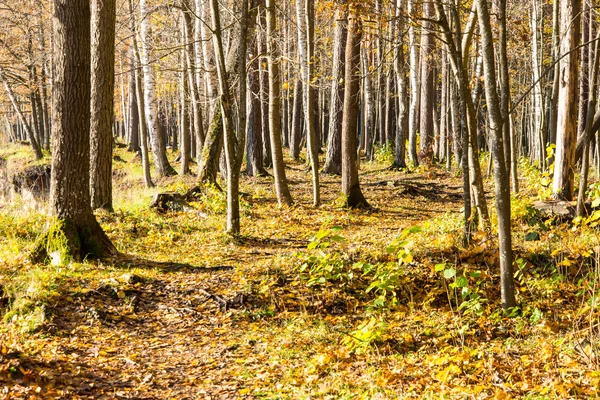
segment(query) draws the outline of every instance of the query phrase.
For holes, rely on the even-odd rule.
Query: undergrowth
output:
[[[318,209],[310,207],[309,177],[300,168],[290,170],[296,206],[279,209],[274,198],[272,177],[245,179],[242,184],[243,236],[235,241],[224,234],[225,194],[213,187],[204,187],[201,195],[184,210],[162,213],[147,208],[153,196],[160,191],[184,192],[195,184],[194,177],[160,179],[158,188],[143,189],[141,169],[130,162],[134,156],[120,150],[115,183],[115,212],[96,215],[119,250],[145,260],[175,262],[189,266],[174,269],[66,261],[55,265],[30,265],[25,256],[46,224],[46,216],[23,211],[17,204],[0,210],[0,280],[3,323],[0,332],[7,353],[16,348],[34,358],[59,360],[70,366],[75,358],[63,351],[67,342],[84,361],[79,366],[110,361],[140,385],[142,391],[150,397],[178,387],[208,390],[234,383],[238,394],[258,397],[403,398],[545,398],[594,397],[600,381],[598,361],[600,274],[598,257],[600,212],[570,222],[544,217],[532,203],[547,196],[547,176],[522,160],[522,192],[511,199],[518,309],[501,311],[497,246],[494,235],[476,231],[469,246],[463,248],[461,199],[408,195],[391,185],[381,187],[377,182],[404,179],[402,173],[387,171],[387,149],[382,149],[360,178],[366,195],[379,208],[367,211],[341,209],[335,205],[339,182],[333,177],[324,177],[324,204]],[[439,174],[447,187],[460,187],[460,178],[431,166],[411,172],[410,180],[427,180],[431,174]],[[186,380],[173,384],[174,371],[159,379],[160,371],[175,366]],[[600,186],[593,184],[589,191],[591,201],[600,204]],[[142,278],[130,284],[122,274],[134,274]],[[68,397],[69,389],[57,383],[56,390]],[[201,268],[224,267],[211,273]],[[143,331],[143,343],[135,336]],[[157,367],[165,359],[169,366]]]

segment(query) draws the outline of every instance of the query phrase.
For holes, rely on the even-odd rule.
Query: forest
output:
[[[0,396],[4,399],[405,399],[572,399],[600,397],[600,110],[598,106],[600,55],[600,3],[589,0],[0,0]]]

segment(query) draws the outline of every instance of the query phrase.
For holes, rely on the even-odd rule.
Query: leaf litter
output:
[[[339,178],[323,176],[324,205],[317,209],[308,206],[311,194],[308,175],[290,168],[295,206],[278,210],[272,193],[272,182],[267,178],[249,178],[244,182],[243,237],[236,241],[223,234],[223,198],[215,193],[196,204],[199,213],[156,213],[140,207],[98,217],[118,247],[141,259],[180,263],[181,268],[167,269],[152,263],[124,265],[85,263],[58,268],[27,265],[25,258],[7,250],[0,260],[2,282],[28,271],[36,277],[40,269],[55,280],[53,288],[43,288],[47,295],[8,319],[0,331],[0,398],[13,399],[144,399],[317,398],[595,398],[600,380],[597,355],[597,317],[594,303],[587,307],[582,291],[594,291],[577,279],[591,279],[573,268],[586,260],[574,261],[562,280],[549,271],[541,256],[552,253],[549,241],[561,252],[550,257],[570,260],[577,257],[563,248],[569,237],[552,241],[552,230],[540,233],[547,243],[519,241],[517,228],[516,252],[524,259],[517,282],[521,310],[511,317],[499,313],[497,257],[494,242],[486,235],[475,236],[471,248],[460,248],[460,178],[441,170],[412,173],[403,185],[404,174],[373,168],[361,176],[366,196],[376,207],[368,212],[337,208]],[[23,328],[35,309],[41,308],[43,317],[30,331]],[[25,251],[35,237],[23,231],[20,252]],[[6,312],[17,303],[14,297],[4,294]],[[402,234],[415,225],[421,232]],[[211,271],[214,266],[232,267]]]

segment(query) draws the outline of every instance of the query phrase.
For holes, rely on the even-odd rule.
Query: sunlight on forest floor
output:
[[[442,169],[425,167],[411,173],[388,170],[382,163],[362,163],[361,182],[365,196],[374,208],[369,211],[340,209],[340,178],[322,175],[323,207],[310,207],[312,191],[305,163],[289,160],[286,168],[296,206],[278,209],[271,178],[244,178],[242,185],[242,236],[234,240],[225,235],[225,195],[209,187],[190,209],[162,214],[148,208],[154,192],[183,191],[194,184],[194,177],[159,179],[159,189],[144,189],[138,163],[130,164],[132,155],[119,149],[114,174],[115,214],[97,214],[102,226],[120,250],[141,260],[125,265],[89,262],[49,266],[30,265],[25,256],[46,223],[43,215],[22,211],[18,202],[0,209],[0,299],[5,321],[0,326],[0,380],[5,398],[238,398],[503,398],[524,397],[529,399],[595,397],[600,384],[596,260],[600,243],[593,219],[577,224],[544,219],[530,206],[539,192],[541,178],[529,169],[521,184],[525,189],[513,201],[515,268],[519,309],[503,315],[500,304],[496,239],[477,232],[470,247],[461,248],[462,178]]]

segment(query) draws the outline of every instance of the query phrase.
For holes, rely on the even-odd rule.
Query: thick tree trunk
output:
[[[346,199],[346,206],[351,208],[362,207],[369,207],[360,187],[358,174],[357,153],[357,147],[358,125],[357,116],[359,112],[360,104],[359,100],[360,80],[359,72],[360,70],[360,52],[362,29],[361,23],[357,16],[349,15],[348,26],[348,34],[345,54],[346,58],[345,67],[345,92],[342,127],[342,191]]]
[[[49,229],[39,241],[31,256],[33,262],[44,262],[51,253],[55,260],[58,253],[61,263],[72,259],[79,261],[89,257],[104,257],[115,256],[119,254],[94,217],[91,206],[89,184],[89,168],[81,167],[89,165],[90,143],[90,5],[88,0],[54,0],[54,57],[52,134],[52,167],[50,197],[50,212],[54,220]]]
[[[220,189],[216,181],[219,168],[219,162],[223,146],[223,129],[221,108],[219,102],[217,102],[210,125],[206,134],[204,145],[200,157],[200,162],[198,168],[198,182],[212,184]]]
[[[116,4],[115,0],[91,0],[92,9],[91,62],[91,95],[90,158],[90,177],[91,205],[94,210],[100,208],[113,211],[112,198],[112,124],[114,101],[114,69]]]

